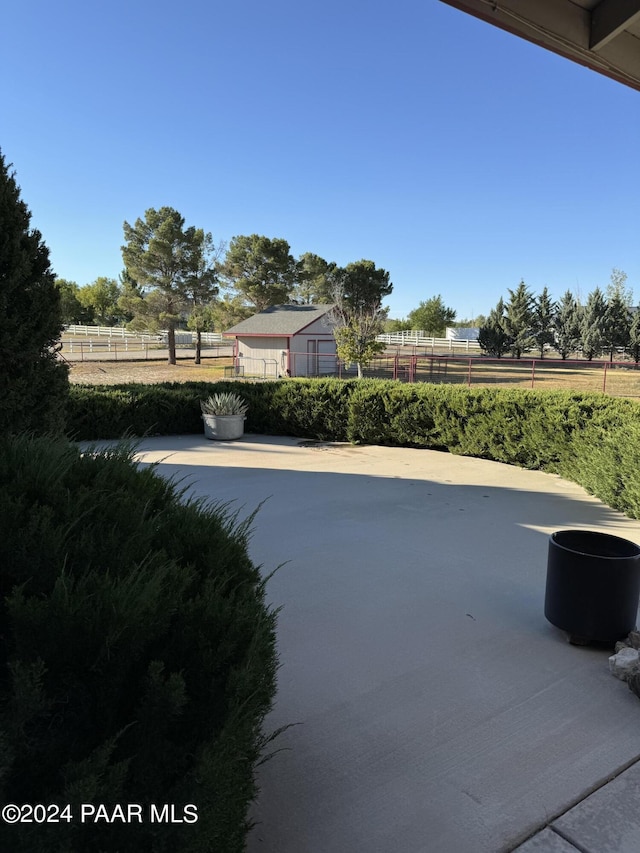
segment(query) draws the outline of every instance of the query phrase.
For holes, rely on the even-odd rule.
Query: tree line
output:
[[[522,280],[515,290],[508,289],[508,302],[501,298],[480,329],[478,341],[483,351],[499,358],[506,354],[519,359],[525,352],[536,351],[543,359],[548,348],[555,349],[564,361],[570,354],[579,353],[588,360],[606,354],[612,362],[615,354],[627,353],[637,364],[640,360],[640,312],[632,306],[632,290],[626,286],[627,276],[623,271],[614,268],[605,291],[597,286],[583,303],[568,289],[558,302],[552,300],[547,287],[536,297]]]
[[[211,233],[185,224],[184,217],[174,208],[163,207],[158,210],[150,208],[132,224],[124,222],[124,242],[121,248],[124,266],[119,280],[102,277],[83,287],[61,278],[56,281],[61,297],[64,322],[106,325],[126,324],[132,331],[168,330],[169,362],[175,364],[175,330],[183,325],[196,332],[196,363],[200,362],[202,331],[223,331],[255,313],[280,304],[332,304],[338,354],[345,360],[361,364],[381,350],[375,338],[382,331],[386,313],[381,301],[393,291],[388,272],[369,260],[356,261],[341,267],[309,251],[295,259],[286,240],[254,234],[234,237],[229,244],[214,241]]]
[[[456,311],[444,304],[443,297],[439,294],[426,300],[421,301],[418,306],[407,315],[406,319],[390,319],[386,321],[384,331],[389,334],[405,331],[412,331],[417,330],[425,332],[430,337],[444,337],[446,328],[455,325],[461,326],[473,324],[469,321],[463,321],[456,323]]]

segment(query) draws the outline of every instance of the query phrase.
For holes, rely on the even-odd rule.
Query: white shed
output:
[[[271,307],[237,324],[224,334],[235,337],[234,364],[238,375],[277,378],[284,376],[307,376],[311,377],[335,375],[337,371],[336,346],[330,314],[333,305],[300,305],[289,304]]]

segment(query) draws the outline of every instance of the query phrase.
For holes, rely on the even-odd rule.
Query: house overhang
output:
[[[530,41],[639,91],[640,87],[640,0],[440,0],[447,4]]]

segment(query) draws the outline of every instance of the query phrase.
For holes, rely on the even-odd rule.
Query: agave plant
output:
[[[200,401],[202,413],[206,415],[245,415],[248,410],[248,405],[240,395],[232,392],[219,392],[211,395],[208,399]]]

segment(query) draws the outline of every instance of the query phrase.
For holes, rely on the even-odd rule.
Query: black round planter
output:
[[[545,616],[552,624],[568,633],[570,641],[576,643],[611,643],[624,637],[635,628],[640,594],[640,546],[617,536],[582,530],[564,530],[552,533],[549,542],[545,603]]]

